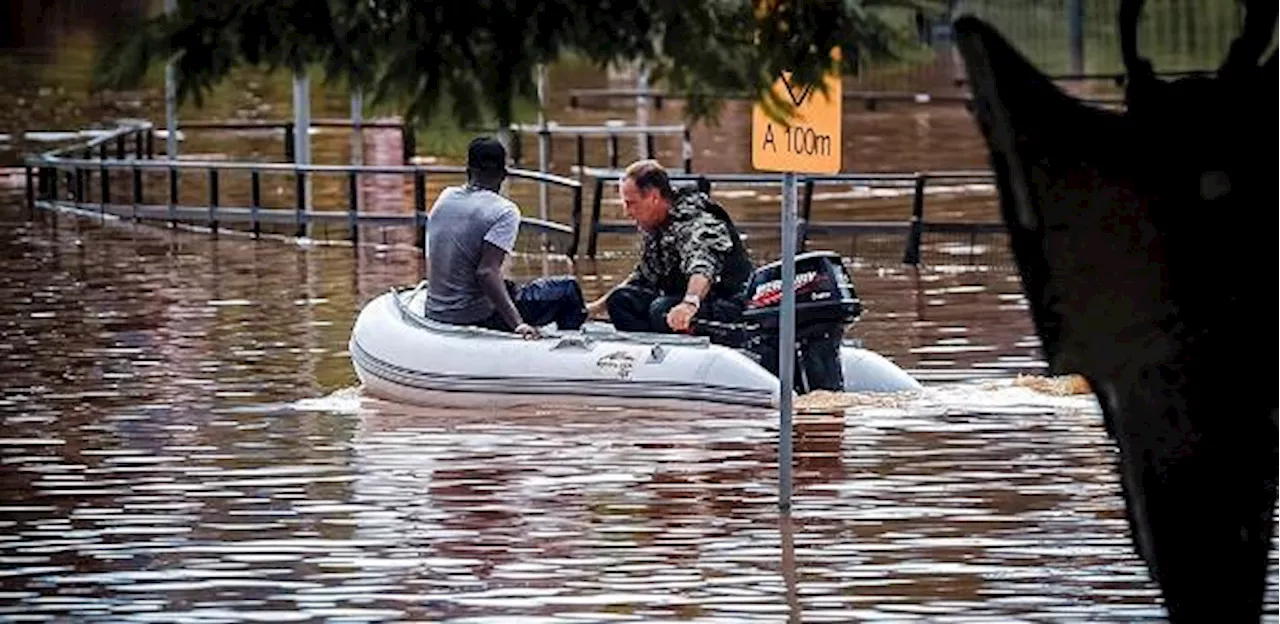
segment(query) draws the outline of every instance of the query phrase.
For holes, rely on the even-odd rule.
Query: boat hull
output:
[[[693,336],[625,333],[594,323],[576,332],[547,332],[540,338],[528,341],[509,333],[437,323],[421,316],[422,288],[388,292],[369,302],[358,316],[348,345],[353,365],[367,395],[396,402],[423,405],[458,404],[491,406],[510,403],[546,404],[561,398],[607,404],[692,401],[765,407],[776,405],[780,385],[776,377],[743,353]],[[841,355],[847,390],[862,392],[894,392],[918,389],[920,384],[891,362],[869,350],[845,347]]]

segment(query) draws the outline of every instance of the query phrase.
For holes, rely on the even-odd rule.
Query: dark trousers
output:
[[[535,279],[522,285],[506,280],[507,289],[522,319],[531,326],[540,327],[554,322],[559,330],[575,330],[583,325],[587,317],[584,298],[574,276],[554,276]],[[509,327],[496,310],[491,316],[475,324],[482,327],[508,332],[514,331],[514,327]]]
[[[842,327],[835,326],[828,328],[804,328],[796,334],[797,347],[794,384],[797,391],[803,393],[818,389],[840,391],[844,386],[840,354]],[[614,291],[606,302],[614,327],[621,331],[636,332],[673,333],[666,321],[666,313],[682,300],[683,296],[666,296],[649,289],[627,286]],[[713,343],[741,349],[753,355],[764,368],[777,375],[779,366],[778,335],[775,330],[755,333],[715,328],[700,329],[695,327],[695,333],[707,335]],[[709,298],[694,317],[724,323],[737,323],[742,320],[742,304],[732,300]]]
[[[666,321],[666,316],[670,309],[681,302],[683,296],[663,295],[655,290],[633,286],[624,286],[614,291],[606,301],[610,319],[616,330],[630,332],[674,333]],[[701,304],[694,318],[727,323],[737,322],[741,319],[742,305],[738,301],[711,296]],[[717,341],[716,334],[710,334],[713,341]]]

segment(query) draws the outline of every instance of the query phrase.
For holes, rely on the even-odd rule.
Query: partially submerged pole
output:
[[[638,128],[643,128],[649,125],[648,103],[649,95],[649,66],[642,61],[637,66],[636,86],[637,94],[635,99],[636,111],[636,119],[635,123]],[[649,157],[647,143],[649,134],[637,134],[637,158],[643,159]]]
[[[537,96],[539,101],[537,118],[539,129],[538,143],[539,147],[539,171],[546,174],[549,166],[550,152],[550,135],[545,112],[547,104],[546,82],[547,78],[547,68],[545,64],[538,65],[536,80]],[[539,216],[543,221],[548,220],[549,202],[547,184],[539,182]]]
[[[310,110],[309,75],[304,71],[299,71],[294,73],[293,84],[294,136],[294,152],[296,164],[305,165],[311,164],[311,156],[309,135],[311,119]]]
[[[363,89],[357,86],[352,89],[350,106],[351,110],[352,131],[350,164],[358,166],[363,164],[363,136],[362,132],[363,112]]]
[[[1085,0],[1068,0],[1067,5],[1068,41],[1068,54],[1070,65],[1069,71],[1074,74],[1080,75],[1085,73],[1085,36],[1084,31],[1085,9]]]
[[[165,103],[166,125],[166,159],[171,160],[176,158],[178,153],[177,136],[177,113],[175,65],[171,56],[165,64]],[[177,0],[165,0],[165,14],[171,16],[177,11]]]
[[[303,166],[311,164],[310,137],[310,126],[311,122],[310,107],[309,76],[305,70],[294,72],[293,85],[294,133],[294,164]],[[302,172],[295,173],[305,181],[295,186],[301,195],[297,203],[301,211],[309,211],[312,204],[312,187],[310,176]],[[304,229],[300,223],[298,229],[299,233],[310,237],[312,232],[311,222],[307,218]]]

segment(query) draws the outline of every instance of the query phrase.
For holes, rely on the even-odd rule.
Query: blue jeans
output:
[[[554,276],[535,279],[519,286],[510,281],[506,281],[508,291],[522,319],[531,326],[538,327],[553,323],[561,330],[572,330],[580,328],[587,318],[584,297],[574,276]],[[501,315],[496,311],[487,318],[475,324],[486,328],[509,332],[514,331],[514,327],[508,327]]]

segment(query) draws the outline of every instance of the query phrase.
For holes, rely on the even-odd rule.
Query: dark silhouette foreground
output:
[[[1263,603],[1267,560],[1273,537],[1278,472],[1276,403],[1277,273],[1275,222],[1277,202],[1277,71],[1275,54],[1259,64],[1275,29],[1277,2],[1249,2],[1245,26],[1216,76],[1161,82],[1137,52],[1136,26],[1142,3],[1124,0],[1119,17],[1127,78],[1127,111],[1118,113],[1091,108],[1059,90],[990,26],[970,16],[956,20],[955,30],[975,101],[975,115],[988,144],[1012,246],[1037,331],[1053,374],[1080,373],[1096,391],[1108,431],[1119,447],[1119,470],[1134,544],[1160,586],[1171,621],[1258,621]]]

